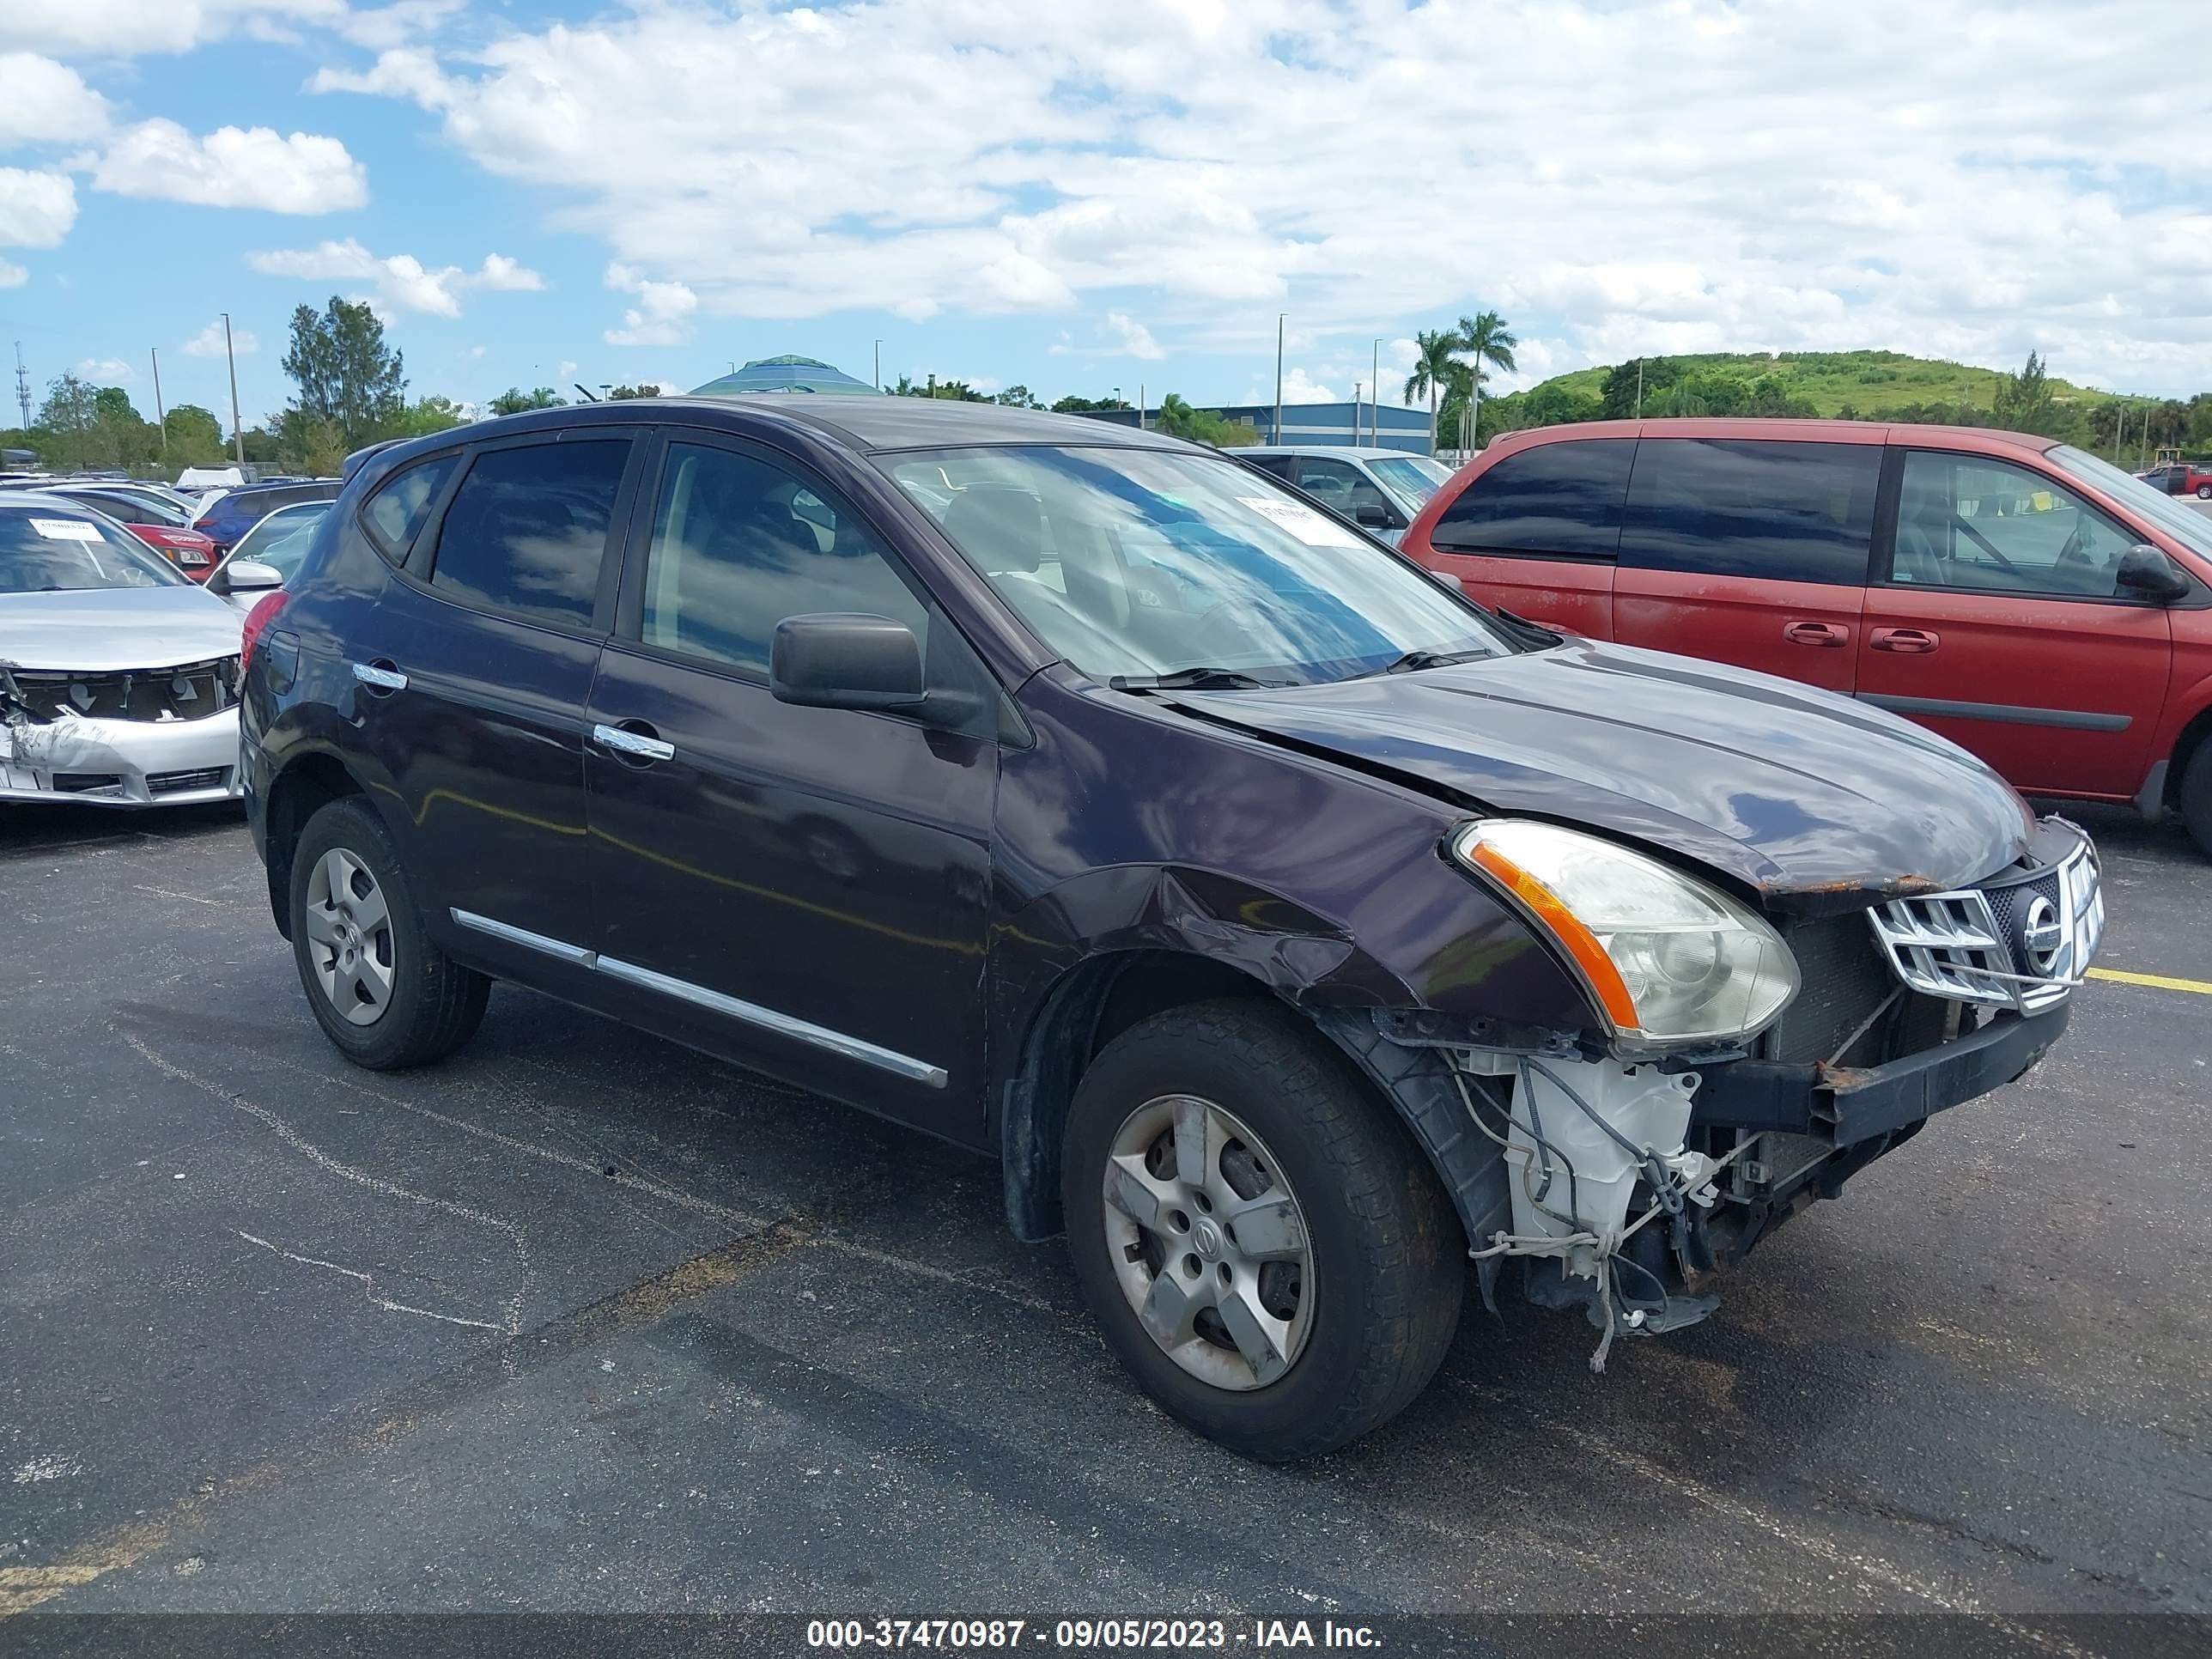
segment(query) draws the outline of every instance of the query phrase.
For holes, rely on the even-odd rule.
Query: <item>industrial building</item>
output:
[[[1277,431],[1273,404],[1224,406],[1212,410],[1227,421],[1255,428],[1258,443],[1370,447],[1425,455],[1431,453],[1429,415],[1427,410],[1345,401],[1284,404],[1280,430]],[[1099,411],[1094,417],[1131,427],[1138,424],[1138,410]],[[1146,410],[1146,425],[1151,424],[1156,410]]]

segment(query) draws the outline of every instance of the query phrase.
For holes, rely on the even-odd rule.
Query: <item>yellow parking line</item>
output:
[[[2212,995],[2212,981],[2095,968],[2087,970],[2087,977],[2131,985]]]

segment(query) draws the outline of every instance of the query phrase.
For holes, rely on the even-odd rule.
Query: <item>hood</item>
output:
[[[20,668],[104,672],[168,666],[237,654],[240,645],[241,617],[220,599],[194,586],[0,594],[0,664]]]
[[[1673,851],[1736,878],[1776,909],[1808,915],[1974,883],[2016,860],[2027,848],[2033,820],[2014,791],[1981,762],[1933,732],[1838,695],[1725,665],[1596,641],[1574,641],[1556,648],[1418,672],[1265,691],[1176,694],[1185,710],[1450,793],[1493,812],[1536,816],[1595,829]]]

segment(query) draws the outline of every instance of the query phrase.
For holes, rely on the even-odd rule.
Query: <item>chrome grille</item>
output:
[[[2104,921],[2100,876],[2094,849],[2085,836],[2076,848],[2057,864],[1993,880],[1982,887],[1892,901],[1868,911],[1875,937],[1899,979],[1914,991],[1963,1002],[2033,1013],[2059,1001],[2081,981],[2100,941]]]

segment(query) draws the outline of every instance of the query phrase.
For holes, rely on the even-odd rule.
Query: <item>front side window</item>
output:
[[[2049,476],[1985,456],[1913,450],[1905,459],[1889,580],[1899,585],[2016,592],[2059,598],[2114,598],[2121,556],[2139,539]]]
[[[2063,444],[2047,451],[2045,458],[2069,477],[2098,490],[2203,557],[2212,560],[2212,519],[2087,452]]]
[[[1619,553],[1623,566],[1710,574],[1860,586],[1865,585],[1882,456],[1881,446],[1753,441],[1645,438],[1636,457]]]
[[[583,627],[592,617],[614,506],[632,445],[628,440],[550,443],[488,451],[479,455],[453,496],[439,530],[430,582],[460,599],[556,625]]]
[[[1298,483],[1306,492],[1346,517],[1356,519],[1361,507],[1381,508],[1387,514],[1389,505],[1382,489],[1354,465],[1345,461],[1308,456],[1300,461]]]
[[[78,510],[33,504],[0,507],[0,592],[11,593],[189,586],[189,580],[132,537]]]
[[[1450,470],[1427,457],[1406,456],[1374,459],[1368,464],[1373,473],[1416,511],[1451,477]]]
[[[270,564],[288,579],[296,571],[317,526],[331,508],[331,503],[309,503],[278,510],[264,519],[234,545],[229,562],[252,561]]]
[[[362,520],[374,542],[389,559],[402,560],[422,525],[435,498],[455,465],[457,458],[447,454],[401,471],[382,484],[362,509]]]
[[[890,453],[876,463],[939,523],[947,538],[1039,638],[1073,665],[1099,678],[1219,674],[1266,684],[1316,683],[1423,663],[1429,656],[1501,656],[1511,648],[1482,615],[1414,568],[1240,465],[1209,457],[1139,448],[1031,447]]]
[[[1540,444],[1507,455],[1474,477],[1445,508],[1431,533],[1431,543],[1442,550],[1586,559],[1613,559],[1619,550],[1622,510],[1637,441],[1627,439],[1591,439]]]
[[[666,451],[647,560],[639,634],[645,644],[767,674],[775,627],[787,617],[823,611],[886,616],[911,628],[928,659],[929,616],[869,529],[852,514],[840,511],[781,466],[735,451],[677,442]]]

